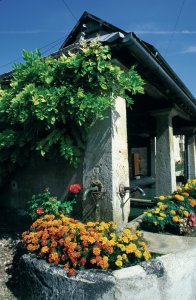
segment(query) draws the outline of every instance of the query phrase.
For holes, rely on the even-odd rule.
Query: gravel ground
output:
[[[0,233],[0,300],[12,300],[17,299],[12,293],[7,286],[7,283],[11,275],[9,275],[9,271],[11,267],[14,253],[16,245],[18,244],[20,240],[19,238],[19,234],[11,233]]]

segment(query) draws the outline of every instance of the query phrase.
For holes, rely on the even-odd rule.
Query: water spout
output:
[[[98,186],[93,186],[91,187],[90,187],[84,190],[83,197],[82,196],[82,201],[86,201],[88,194],[92,192],[98,192],[99,188],[98,190]]]

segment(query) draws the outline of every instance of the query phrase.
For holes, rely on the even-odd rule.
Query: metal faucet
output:
[[[137,191],[139,191],[140,192],[142,196],[146,196],[146,195],[143,189],[137,186],[127,187],[126,187],[122,184],[120,184],[119,189],[119,193],[122,199],[123,198],[128,190],[130,193],[131,194]]]
[[[98,186],[93,186],[91,187],[90,187],[86,189],[85,190],[82,197],[82,201],[86,201],[88,194],[92,192],[98,192],[99,188],[98,190]]]

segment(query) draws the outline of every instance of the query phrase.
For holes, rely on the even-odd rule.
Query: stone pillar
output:
[[[176,180],[175,169],[174,152],[173,135],[172,118],[174,115],[173,111],[168,112],[161,112],[156,114],[157,122],[157,127],[156,150],[156,195],[167,195],[173,192],[176,188]]]
[[[83,172],[83,181],[84,189],[89,188],[92,184],[92,182],[100,181],[102,185],[102,189],[103,193],[100,198],[94,194],[89,192],[87,199],[84,199],[83,204],[83,221],[91,220],[110,221],[115,221],[120,226],[127,223],[130,209],[130,205],[129,201],[122,207],[121,199],[119,195],[119,185],[122,184],[129,187],[129,175],[128,156],[127,133],[126,106],[125,100],[120,97],[117,97],[114,110],[108,110],[107,117],[103,120],[96,122],[89,132],[87,144],[85,152]]]
[[[151,158],[151,176],[155,178],[156,174],[156,171],[155,166],[156,168],[155,160],[155,156],[156,158],[155,154],[155,150],[156,152],[155,147],[155,139],[153,136],[150,140],[150,144]]]
[[[193,179],[196,178],[196,151],[195,136],[193,135],[189,137],[188,136],[187,142],[188,158],[187,166],[188,168],[188,177],[189,179]]]

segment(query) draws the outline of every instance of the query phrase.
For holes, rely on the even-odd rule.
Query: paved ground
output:
[[[9,270],[11,267],[14,251],[16,245],[19,241],[19,235],[12,233],[8,233],[0,232],[0,299],[3,300],[12,300],[17,299],[12,293],[9,289],[6,284],[8,282],[9,278]]]

